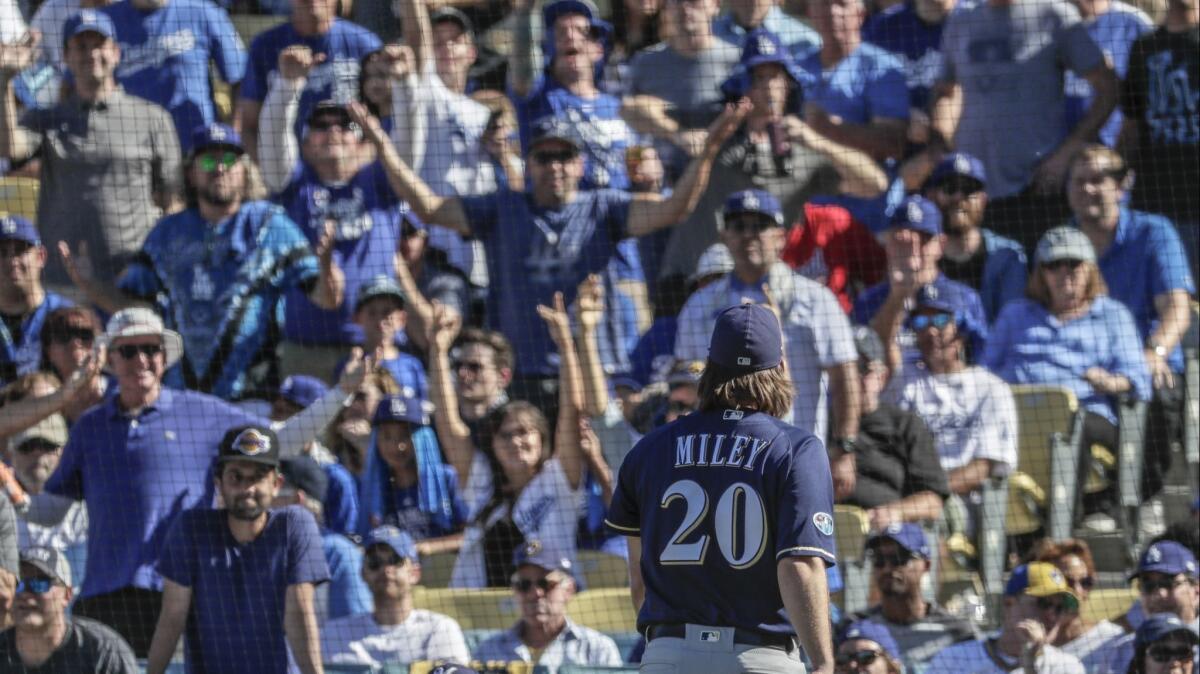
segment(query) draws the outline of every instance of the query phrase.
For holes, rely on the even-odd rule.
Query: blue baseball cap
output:
[[[63,43],[65,47],[71,38],[86,32],[93,32],[98,33],[111,40],[116,40],[116,31],[114,23],[106,13],[93,9],[83,9],[68,18],[63,25]]]
[[[36,227],[30,220],[19,215],[6,215],[0,218],[0,240],[16,240],[25,242],[33,246],[43,245]]]
[[[942,160],[937,164],[926,183],[926,187],[936,186],[950,177],[963,177],[971,179],[979,183],[981,187],[986,187],[986,171],[983,162],[973,155],[963,152],[954,152],[944,156]]]
[[[940,235],[942,231],[941,224],[942,220],[940,211],[934,203],[927,199],[918,195],[913,195],[906,198],[896,208],[888,223],[888,229],[908,229],[935,236]]]
[[[1176,615],[1172,613],[1159,613],[1149,616],[1137,629],[1135,639],[1135,649],[1140,649],[1176,634],[1184,634],[1193,645],[1200,643],[1200,635],[1195,627],[1183,621]]]
[[[211,148],[224,148],[232,150],[240,154],[245,154],[245,149],[240,134],[230,126],[218,123],[199,126],[192,131],[191,137],[192,143],[191,155],[195,156]]]
[[[548,34],[552,30],[557,19],[563,16],[575,14],[583,15],[592,24],[596,23],[601,17],[597,6],[588,0],[555,0],[544,5],[542,9],[543,25]]]
[[[897,643],[887,627],[878,623],[867,620],[860,620],[849,624],[841,630],[838,640],[839,644],[852,640],[868,640],[875,643],[894,660],[901,660],[900,649]]]
[[[517,568],[526,565],[532,565],[547,571],[558,571],[572,576],[573,565],[570,559],[559,551],[547,547],[538,540],[532,540],[517,548],[514,555],[514,563]]]
[[[931,558],[931,550],[923,530],[918,524],[904,522],[891,524],[881,531],[871,536],[866,543],[866,549],[872,549],[885,540],[889,540],[910,553],[927,560]]]
[[[1168,540],[1153,543],[1142,553],[1136,572],[1130,575],[1129,579],[1132,580],[1144,573],[1156,572],[1171,576],[1182,574],[1193,578],[1197,578],[1197,560],[1193,554],[1188,548],[1177,542]]]
[[[783,67],[794,83],[800,84],[803,74],[796,66],[789,51],[777,34],[765,28],[760,27],[746,36],[739,64],[749,73],[754,67],[765,64],[777,64]]]
[[[406,304],[407,297],[402,287],[391,277],[384,275],[378,275],[365,282],[360,286],[355,300],[354,311],[357,312],[364,305],[371,300],[382,297],[387,297],[395,299],[403,309]]]
[[[389,395],[381,399],[375,411],[372,421],[373,426],[388,422],[397,422],[420,426],[428,425],[429,419],[421,400],[413,394],[405,392],[399,394]]]
[[[768,191],[757,189],[748,189],[732,193],[727,198],[722,213],[722,221],[737,214],[750,213],[763,215],[780,227],[784,226],[784,218],[781,206],[777,198]]]
[[[1052,564],[1045,562],[1032,562],[1015,568],[1006,585],[1004,595],[1008,597],[1030,596],[1039,598],[1054,596],[1064,596],[1064,604],[1070,611],[1078,608],[1079,598],[1070,587],[1059,569]]]
[[[368,533],[363,542],[364,551],[375,545],[385,545],[393,549],[400,558],[419,563],[419,556],[414,540],[408,533],[390,525],[386,525],[375,528]]]
[[[582,150],[581,142],[577,132],[571,124],[565,120],[553,115],[548,115],[535,120],[531,126],[531,139],[529,145],[529,153],[539,144],[550,141],[560,141],[568,144],[578,152]]]
[[[708,359],[718,366],[739,374],[751,373],[775,367],[783,361],[783,343],[780,325],[775,313],[765,306],[754,304],[740,304],[725,309],[717,316],[710,342]]]
[[[614,389],[620,387],[628,388],[636,392],[641,391],[645,386],[645,382],[641,381],[632,371],[624,371],[613,375],[609,380]]]
[[[302,408],[307,408],[328,392],[328,388],[323,381],[315,377],[307,375],[293,375],[286,378],[281,384],[277,396]]]

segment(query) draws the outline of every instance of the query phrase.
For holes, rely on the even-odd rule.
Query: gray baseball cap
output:
[[[1096,263],[1096,254],[1092,244],[1085,234],[1075,227],[1065,226],[1060,226],[1047,231],[1038,243],[1035,254],[1035,264],[1042,265],[1061,260],[1078,260],[1090,263]]]
[[[71,570],[69,562],[64,554],[54,548],[43,546],[33,546],[20,552],[19,557],[20,563],[28,564],[38,569],[69,588],[71,584]]]

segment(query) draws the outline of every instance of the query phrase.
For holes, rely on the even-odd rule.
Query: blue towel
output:
[[[418,506],[422,512],[429,514],[437,527],[446,530],[453,530],[452,485],[453,472],[442,470],[442,456],[434,431],[427,425],[415,429],[412,435],[412,442],[417,462],[418,484]],[[373,429],[366,465],[360,487],[361,514],[359,520],[358,532],[364,536],[375,526],[384,521],[392,506],[390,476],[390,469],[378,452],[376,434]]]

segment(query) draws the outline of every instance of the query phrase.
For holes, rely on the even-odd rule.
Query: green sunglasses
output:
[[[203,172],[212,173],[216,171],[218,166],[227,170],[232,168],[237,164],[242,155],[232,151],[226,151],[221,153],[207,153],[200,155],[197,159],[196,164]]]

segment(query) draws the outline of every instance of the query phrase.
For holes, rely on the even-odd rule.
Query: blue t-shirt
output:
[[[313,305],[301,288],[287,293],[284,305],[283,334],[285,339],[307,344],[353,344],[362,342],[362,331],[352,320],[358,289],[372,278],[383,275],[394,278],[394,256],[401,238],[402,223],[406,218],[418,223],[415,215],[394,195],[380,162],[375,162],[360,170],[350,181],[342,185],[329,185],[321,182],[307,162],[298,167],[291,181],[273,200],[280,204],[315,249],[328,219],[335,222],[334,261],[345,275],[345,295],[338,310],[328,312]]]
[[[528,151],[532,123],[544,117],[554,116],[569,122],[584,145],[585,167],[580,186],[586,189],[608,188],[626,190],[630,185],[625,164],[625,150],[636,142],[633,133],[619,113],[620,99],[605,93],[598,93],[594,99],[584,99],[572,93],[547,76],[539,81],[527,97],[520,99],[515,97],[522,148]]]
[[[170,529],[158,567],[162,576],[193,591],[186,630],[185,659],[187,671],[258,674],[299,672],[290,662],[284,627],[287,588],[295,584],[326,582],[330,577],[319,529],[311,513],[298,506],[269,511],[266,527],[254,541],[243,544],[233,539],[226,510],[201,509],[186,511]]]
[[[167,324],[181,333],[185,347],[182,376],[188,387],[234,400],[246,391],[248,369],[266,354],[274,312],[285,291],[295,287],[307,288],[318,275],[317,260],[302,233],[278,206],[262,201],[244,203],[235,215],[216,225],[205,221],[194,208],[161,219],[148,236],[140,254],[127,268],[118,284],[123,290],[156,303]]]
[[[1160,322],[1154,299],[1159,294],[1180,290],[1194,296],[1196,288],[1186,252],[1177,231],[1170,221],[1163,216],[1122,208],[1114,239],[1106,251],[1099,256],[1099,267],[1109,289],[1109,296],[1123,303],[1133,316],[1143,341],[1148,339]],[[1182,373],[1184,365],[1182,348],[1177,346],[1167,359],[1173,371]]]
[[[167,531],[183,510],[211,505],[213,492],[210,468],[224,433],[235,426],[268,423],[218,399],[201,393],[163,388],[157,401],[133,419],[121,411],[114,394],[84,414],[72,428],[57,469],[44,487],[47,492],[86,502],[89,517],[88,566],[80,596],[86,598],[132,586],[160,591],[162,582],[154,568]]]
[[[832,482],[825,447],[816,437],[766,414],[729,410],[693,413],[646,435],[623,461],[605,523],[616,533],[642,537],[641,574],[645,584],[645,600],[637,619],[639,631],[655,623],[693,623],[781,634],[795,634],[778,592],[777,560],[789,556],[819,557],[829,565],[835,564]]]
[[[941,36],[944,23],[928,24],[918,16],[911,1],[889,8],[871,17],[862,28],[862,37],[864,41],[886,50],[900,60],[906,79],[911,107],[926,110],[930,101],[930,91],[937,82],[944,65],[944,57],[940,49]]]
[[[1149,18],[1141,11],[1118,0],[1112,3],[1110,10],[1085,23],[1087,32],[1108,58],[1119,78],[1124,79],[1126,75],[1132,46],[1137,39],[1153,31],[1154,27]],[[1066,110],[1065,120],[1067,134],[1083,119],[1091,105],[1094,93],[1086,79],[1069,70],[1065,74],[1064,86]],[[1100,139],[1106,146],[1115,147],[1122,123],[1122,115],[1119,107],[1114,110],[1100,132]]]
[[[189,152],[192,132],[197,126],[213,124],[216,118],[210,81],[210,61],[214,62],[223,80],[231,84],[240,84],[245,73],[247,60],[246,51],[227,13],[207,0],[170,0],[163,7],[149,11],[139,10],[128,0],[123,0],[102,9],[112,18],[121,52],[115,77],[127,92],[163,106],[172,116],[184,154]]]
[[[821,48],[821,38],[819,34],[802,21],[786,14],[778,5],[772,5],[758,28],[767,30],[779,37],[790,53],[794,61],[799,61]],[[744,47],[746,36],[751,32],[739,24],[731,11],[727,11],[713,20],[712,33],[716,37],[739,48]]]
[[[874,118],[888,118],[908,120],[910,105],[905,72],[899,59],[881,48],[869,43],[864,44],[827,71],[822,66],[818,52],[800,62],[799,66],[809,75],[802,84],[805,101],[819,104],[828,114],[838,116],[853,124],[867,124]]]
[[[449,487],[450,515],[450,527],[440,526],[431,513],[422,511],[419,506],[419,486],[415,484],[406,488],[392,488],[388,511],[383,514],[383,524],[395,526],[410,535],[417,541],[449,535],[462,530],[469,518],[466,505],[458,491],[457,473],[449,465],[442,465],[442,472],[448,478],[444,483]]]
[[[323,505],[325,526],[331,531],[342,534],[350,534],[354,532],[359,518],[358,488],[355,476],[340,463],[329,463],[322,466],[327,478],[328,485]]]
[[[20,376],[29,374],[39,369],[42,358],[41,333],[45,319],[52,312],[60,308],[73,306],[73,302],[62,296],[52,292],[46,292],[42,303],[22,318],[20,328],[20,335],[13,335],[4,321],[0,321],[0,385],[10,383]]]
[[[330,620],[352,615],[369,612],[373,609],[373,598],[361,575],[363,552],[356,544],[344,535],[327,530],[322,528],[321,533],[324,554],[329,570],[329,583],[327,587],[327,613],[326,618]]]
[[[368,30],[348,21],[335,18],[330,31],[324,34],[304,37],[298,34],[289,21],[261,33],[253,40],[250,50],[250,63],[240,91],[240,97],[260,103],[264,102],[271,83],[278,75],[278,54],[291,45],[309,46],[315,56],[325,56],[327,60],[310,70],[300,101],[294,131],[299,138],[306,119],[316,103],[330,99],[341,102],[357,100],[361,58],[383,47],[380,39]]]
[[[1138,400],[1150,400],[1151,384],[1140,337],[1132,315],[1119,301],[1102,295],[1095,298],[1086,314],[1064,324],[1052,315],[1041,304],[1028,299],[1014,300],[1004,307],[992,328],[980,363],[1011,384],[1038,384],[1063,386],[1072,390],[1083,407],[1115,424],[1118,420],[1111,397],[1098,392],[1083,377],[1088,368],[1099,366],[1110,373],[1127,377],[1133,385],[1132,393]]]
[[[538,304],[551,305],[555,291],[562,291],[568,304],[573,300],[578,284],[589,274],[602,272],[615,252],[617,244],[624,237],[631,199],[630,193],[616,190],[579,191],[571,203],[554,210],[536,206],[531,195],[502,190],[489,195],[463,198],[462,205],[475,235],[483,241],[487,252],[490,279],[489,318],[494,327],[507,337],[516,351],[516,369],[519,374],[552,376],[557,373],[558,358],[555,348],[543,321],[535,311]]]

